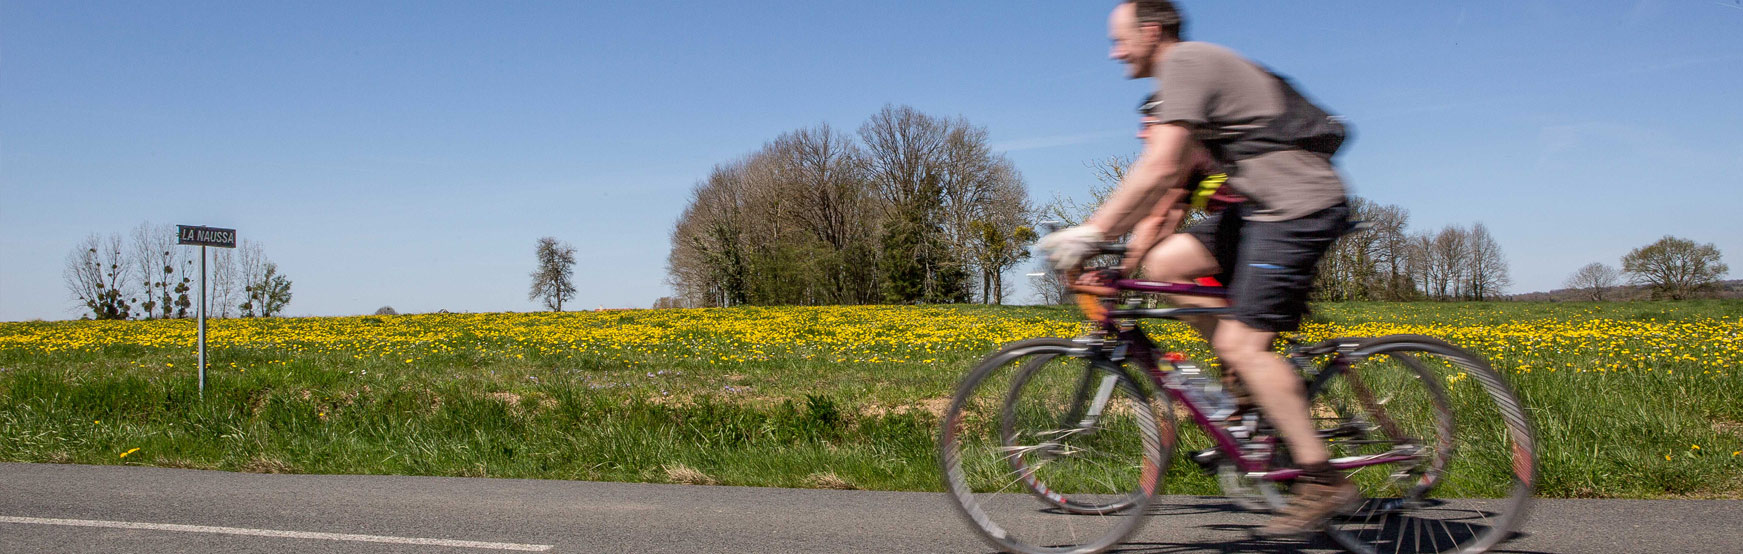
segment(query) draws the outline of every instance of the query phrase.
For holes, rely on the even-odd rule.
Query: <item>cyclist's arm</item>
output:
[[[1100,231],[1103,237],[1116,237],[1129,231],[1147,214],[1139,207],[1155,205],[1164,193],[1179,186],[1186,176],[1189,166],[1187,157],[1193,147],[1190,129],[1182,124],[1163,124],[1151,130],[1143,152],[1127,173],[1122,183],[1107,199],[1086,224]]]

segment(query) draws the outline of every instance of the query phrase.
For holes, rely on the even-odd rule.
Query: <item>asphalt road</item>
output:
[[[266,475],[135,467],[17,464],[0,464],[0,552],[248,552],[349,553],[428,552],[483,553],[516,551],[694,553],[765,552],[988,552],[938,494],[750,488],[502,479],[321,475]],[[1743,553],[1743,501],[1539,500],[1522,535],[1496,552],[1619,553]],[[1336,552],[1330,543],[1275,543],[1250,540],[1244,529],[1263,524],[1263,516],[1241,512],[1214,498],[1168,497],[1164,508],[1131,543],[1130,552],[1165,553],[1228,552]]]

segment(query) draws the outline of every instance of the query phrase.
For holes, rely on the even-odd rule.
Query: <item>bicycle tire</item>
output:
[[[1346,549],[1362,554],[1381,552],[1454,552],[1465,554],[1484,552],[1510,537],[1527,516],[1536,477],[1535,434],[1516,394],[1483,359],[1437,338],[1414,335],[1395,335],[1369,339],[1351,339],[1358,346],[1346,356],[1349,364],[1320,371],[1309,385],[1310,408],[1334,459],[1409,452],[1412,462],[1361,467],[1348,475],[1362,489],[1364,500],[1353,512],[1329,521],[1326,532]],[[1479,497],[1451,501],[1430,496],[1437,491],[1455,497]]]
[[[1067,339],[1047,338],[1013,342],[992,354],[970,371],[958,387],[940,423],[939,456],[945,486],[959,514],[982,539],[1000,550],[1032,554],[1095,553],[1115,546],[1140,528],[1166,474],[1172,427],[1164,431],[1147,390],[1126,369],[1081,344]],[[1105,411],[1085,428],[1061,429],[1059,424],[1072,402],[1057,402],[1050,394],[1064,380],[1077,381],[1086,372],[1111,377],[1112,388]]]

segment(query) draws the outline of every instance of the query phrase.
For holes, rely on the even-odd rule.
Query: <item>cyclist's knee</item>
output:
[[[1186,282],[1199,277],[1216,273],[1219,269],[1214,257],[1196,238],[1183,234],[1176,234],[1165,239],[1145,256],[1142,262],[1144,273],[1149,279],[1170,282]]]
[[[1271,339],[1274,335],[1251,327],[1232,319],[1224,319],[1220,321],[1212,338],[1212,345],[1219,357],[1238,372],[1258,364],[1264,363],[1267,358],[1274,355],[1269,349]]]

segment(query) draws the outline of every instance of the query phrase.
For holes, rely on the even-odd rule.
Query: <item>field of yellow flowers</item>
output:
[[[1074,311],[1053,307],[865,306],[426,315],[216,320],[208,328],[210,368],[204,399],[195,392],[194,323],[186,321],[0,323],[0,461],[115,463],[275,472],[428,474],[937,490],[932,441],[937,412],[966,368],[1000,343],[1039,336],[1073,336],[1083,328]],[[1543,495],[1743,497],[1743,302],[1573,304],[1322,304],[1297,339],[1411,333],[1441,337],[1488,357],[1524,396],[1539,429]],[[1149,326],[1163,346],[1208,358],[1206,347],[1177,323]],[[1210,493],[1211,482],[1183,474],[1171,492]]]

